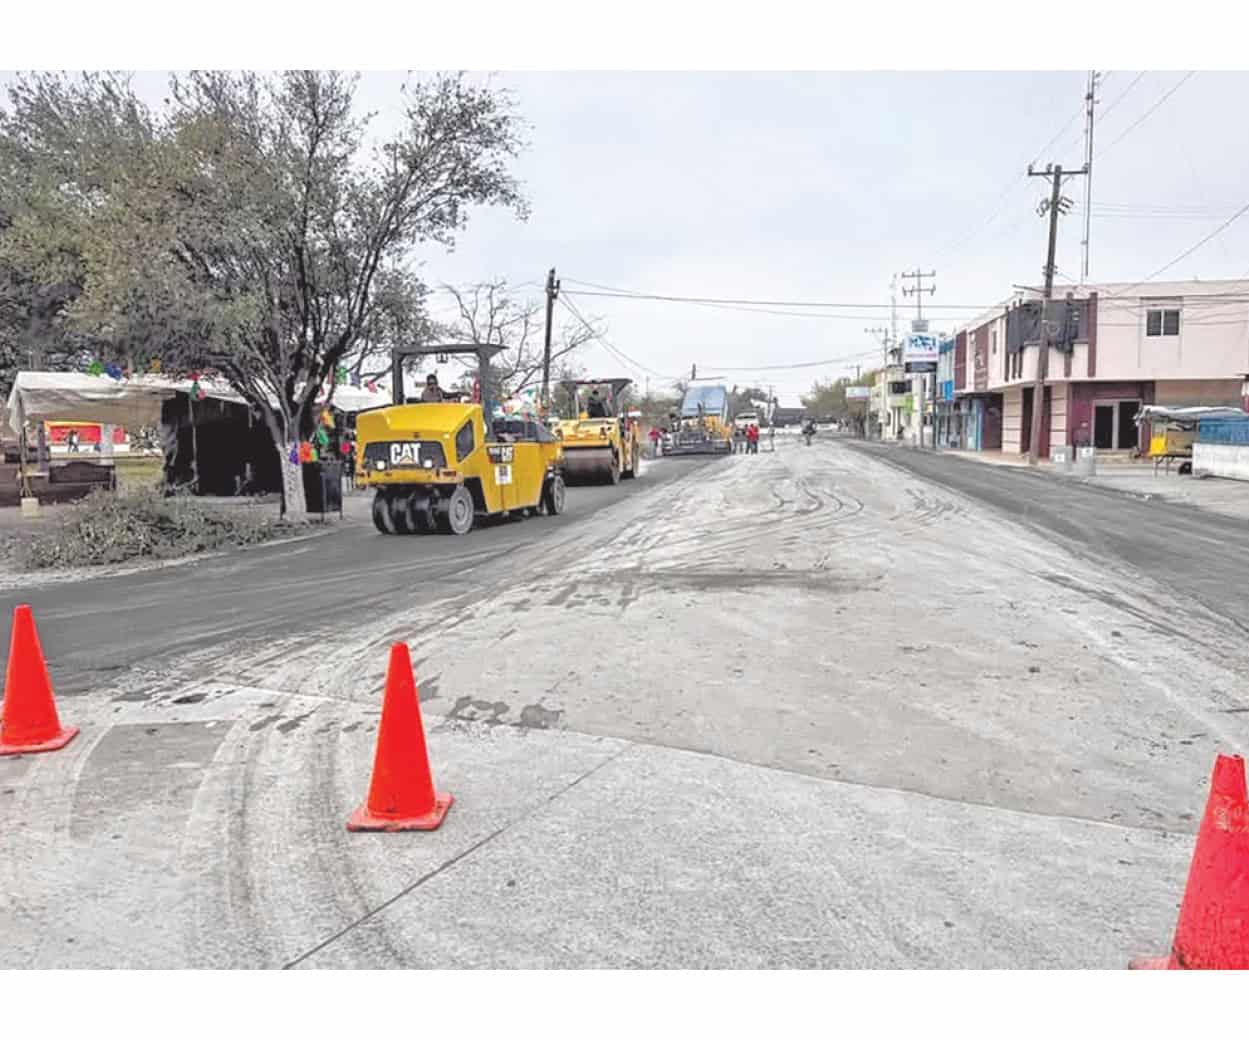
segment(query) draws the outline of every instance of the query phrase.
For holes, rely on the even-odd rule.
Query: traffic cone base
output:
[[[9,654],[6,668],[3,704],[0,708],[0,756],[54,751],[67,745],[78,733],[78,728],[61,726],[51,682],[30,605],[20,604],[14,608]]]
[[[59,734],[45,741],[34,744],[6,744],[3,739],[3,732],[0,730],[0,756],[19,755],[53,751],[65,747],[79,732],[78,727],[68,726],[63,728]]]
[[[370,812],[366,803],[361,805],[351,816],[347,823],[347,830],[355,832],[370,832],[429,831],[438,829],[455,799],[448,793],[436,792],[434,808],[430,812],[419,816],[404,818],[393,818],[376,815]]]
[[[1238,755],[1217,755],[1206,808],[1196,839],[1169,956],[1134,959],[1128,968],[1151,970],[1249,970],[1249,796],[1244,759]]]
[[[451,795],[436,790],[431,773],[414,674],[407,644],[395,643],[391,648],[387,671],[371,781],[366,801],[348,818],[348,831],[431,831],[440,826],[453,801]]]

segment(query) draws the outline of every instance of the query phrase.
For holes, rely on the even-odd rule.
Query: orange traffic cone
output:
[[[433,830],[440,826],[453,801],[452,795],[435,791],[429,764],[415,681],[408,648],[405,643],[394,643],[391,648],[373,772],[367,801],[352,814],[347,824],[349,831]]]
[[[24,754],[56,750],[68,744],[79,732],[76,727],[62,727],[58,716],[51,684],[31,610],[27,604],[15,607],[6,677],[3,706],[0,710],[0,755]]]
[[[1206,811],[1199,830],[1170,956],[1132,960],[1130,969],[1206,969],[1249,970],[1249,800],[1247,796],[1245,762],[1241,756],[1217,756]]]

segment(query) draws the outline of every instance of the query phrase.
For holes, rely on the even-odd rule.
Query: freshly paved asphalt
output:
[[[1249,633],[1249,527],[1243,521],[1198,508],[1138,496],[1068,478],[1018,468],[987,465],[951,455],[844,439],[839,443],[994,508],[1098,566],[1112,565],[1168,587],[1170,591],[1201,605],[1245,633]],[[1146,602],[1134,606],[1149,613]],[[1154,617],[1155,624],[1165,624],[1164,619]]]
[[[441,595],[465,568],[473,567],[476,580],[483,580],[481,565],[496,563],[499,576],[506,575],[506,556],[539,552],[544,537],[577,524],[624,499],[675,480],[717,460],[702,456],[665,459],[646,467],[641,478],[614,486],[570,486],[563,515],[486,523],[464,537],[434,535],[399,537],[379,535],[368,520],[348,521],[328,533],[303,540],[256,547],[167,568],[113,577],[8,591],[0,595],[0,616],[8,616],[17,602],[31,604],[46,653],[56,661],[57,696],[81,694],[115,671],[148,664],[235,637],[302,637],[313,643],[338,627],[365,623]]]
[[[31,590],[58,691],[81,735],[59,753],[0,759],[0,965],[47,967],[1120,967],[1132,956],[1167,948],[1213,752],[1243,749],[1240,634],[1210,635],[1214,611],[1235,603],[1243,536],[1225,519],[970,462],[823,442],[753,458],[658,465],[634,487],[574,490],[566,517],[487,527],[467,538],[385,539],[359,519],[325,536],[125,577]],[[343,826],[369,786],[378,724],[383,645],[396,637],[413,646],[437,785],[457,799],[444,827],[430,834],[354,835]],[[1168,537],[1143,549],[1129,531],[1168,522],[1181,562],[1156,564]],[[1165,613],[1157,576],[1211,607]],[[1215,653],[1183,634],[1199,622]]]

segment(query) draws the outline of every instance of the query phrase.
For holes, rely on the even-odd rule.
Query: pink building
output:
[[[955,391],[968,415],[979,415],[979,439],[968,438],[970,446],[1021,454],[1028,453],[1042,316],[1046,323],[1050,345],[1039,453],[1046,457],[1053,447],[1091,442],[1101,451],[1131,452],[1141,448],[1134,419],[1141,404],[1192,405],[1242,405],[1242,386],[1249,369],[1249,280],[1151,283],[1110,283],[1057,289],[1043,317],[1039,292],[1021,293],[961,329],[964,361],[955,365]]]

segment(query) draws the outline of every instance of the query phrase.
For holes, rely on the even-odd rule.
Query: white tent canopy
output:
[[[1194,424],[1202,419],[1244,419],[1248,417],[1242,409],[1222,406],[1183,406],[1143,405],[1135,418],[1138,424],[1148,421],[1167,421],[1188,424]]]
[[[162,403],[180,392],[190,394],[193,384],[190,380],[180,380],[149,374],[118,380],[105,375],[25,371],[18,373],[8,398],[7,409],[0,417],[11,433],[18,433],[26,421],[83,421],[127,427],[154,426],[159,423]],[[389,404],[389,394],[380,387],[375,391],[348,386],[338,386],[334,388],[332,405],[344,411],[357,411]],[[245,402],[232,388],[220,381],[202,379],[199,384],[207,397],[239,403]]]

